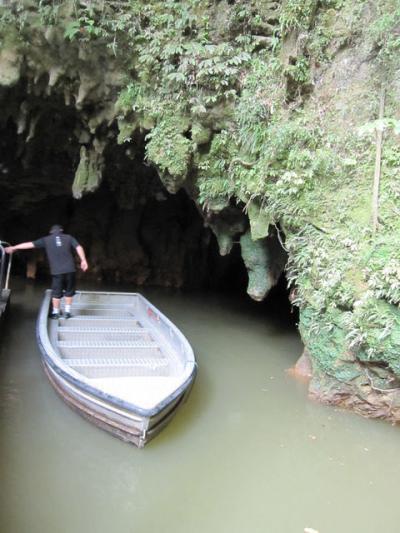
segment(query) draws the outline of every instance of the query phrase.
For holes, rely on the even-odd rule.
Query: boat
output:
[[[9,288],[9,281],[11,269],[12,259],[12,254],[6,254],[5,250],[4,248],[11,245],[8,242],[0,240],[0,319],[5,316],[7,310],[9,306],[10,296],[11,292]]]
[[[74,298],[70,318],[50,319],[49,314],[51,303],[51,290],[46,290],[37,321],[37,338],[45,371],[51,383],[67,404],[98,426],[116,436],[141,448],[164,428],[187,398],[196,375],[196,361],[190,344],[178,328],[141,294],[133,293],[79,291]]]

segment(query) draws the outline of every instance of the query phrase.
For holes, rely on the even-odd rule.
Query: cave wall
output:
[[[31,200],[52,191],[50,162],[57,150],[45,157],[50,170],[33,174],[31,162],[44,149],[42,126],[57,116],[58,101],[72,118],[71,136],[56,143],[67,156],[66,172],[57,176],[58,185],[68,188],[82,202],[104,182],[114,194],[130,226],[134,225],[142,180],[132,179],[135,157],[155,168],[168,195],[183,190],[192,199],[206,226],[215,234],[221,255],[227,258],[238,245],[249,276],[248,292],[254,299],[263,299],[285,266],[291,286],[291,300],[300,310],[299,328],[313,367],[311,394],[323,401],[350,407],[368,415],[398,420],[400,324],[399,190],[397,176],[400,168],[399,111],[398,6],[390,0],[342,0],[222,1],[147,2],[62,1],[34,3],[9,1],[1,10],[0,95],[2,132],[14,129],[15,163],[28,171],[14,174],[3,162],[1,206],[8,194],[6,211],[18,213],[27,206],[18,190],[32,190]],[[141,238],[142,251],[154,241],[158,226],[151,213],[159,203],[152,198],[144,215],[149,219]],[[379,168],[383,171],[377,203],[372,203],[379,131],[385,132]],[[178,238],[172,224],[165,246]],[[191,243],[194,234],[181,232],[179,238]],[[123,235],[122,242],[132,247],[132,236]],[[139,246],[128,262],[139,260]],[[126,168],[112,173],[121,160]],[[163,261],[159,250],[154,252],[156,262]],[[171,284],[179,277],[171,271]],[[160,266],[159,278],[167,275]],[[122,276],[130,276],[127,265]],[[124,158],[114,156],[123,150]]]

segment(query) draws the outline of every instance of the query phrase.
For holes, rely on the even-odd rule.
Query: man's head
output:
[[[63,232],[63,227],[60,225],[56,224],[51,227],[49,232],[50,234],[54,234]]]

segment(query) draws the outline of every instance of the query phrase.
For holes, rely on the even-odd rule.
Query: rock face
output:
[[[284,268],[286,261],[286,255],[273,233],[269,238],[254,240],[252,239],[250,230],[241,236],[240,242],[241,246],[241,253],[248,272],[249,279],[247,292],[255,301],[262,301],[266,296],[270,290],[277,282]]]
[[[400,239],[398,174],[400,167],[398,99],[400,91],[397,45],[398,11],[390,0],[380,2],[340,0],[228,1],[141,2],[65,1],[33,3],[27,0],[0,6],[0,130],[0,163],[1,167],[0,224],[10,239],[31,238],[31,230],[42,232],[57,215],[72,230],[82,233],[97,277],[139,283],[154,283],[170,286],[199,285],[237,260],[238,245],[248,276],[248,293],[253,299],[263,300],[284,269],[291,285],[291,302],[300,309],[299,328],[312,364],[311,394],[324,402],[348,406],[366,415],[398,420],[397,385],[400,378]],[[217,245],[222,258],[215,258]]]
[[[17,48],[5,48],[0,51],[0,86],[7,87],[11,87],[19,81],[20,77],[20,73],[22,58]]]

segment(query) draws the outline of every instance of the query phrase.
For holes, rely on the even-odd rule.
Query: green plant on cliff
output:
[[[199,157],[198,167],[199,171],[199,178],[198,182],[199,188],[199,200],[202,205],[206,204],[211,199],[228,200],[235,195],[235,181],[229,171],[232,156],[231,155],[235,145],[232,142],[232,137],[228,131],[223,130],[218,134],[214,135],[209,152],[205,155]]]
[[[369,27],[369,35],[375,45],[378,49],[380,58],[388,67],[388,62],[390,63],[395,60],[400,48],[400,37],[398,34],[398,28],[400,21],[400,7],[397,0],[377,0],[376,5],[378,15]]]
[[[345,323],[348,329],[347,340],[349,349],[354,351],[358,359],[363,362],[370,363],[372,362],[377,363],[389,364],[393,372],[398,375],[400,371],[400,361],[398,355],[398,350],[400,346],[400,337],[398,333],[400,324],[400,312],[386,303],[375,299],[371,292],[366,292],[355,304],[354,312],[346,314]]]
[[[400,255],[399,238],[397,233],[392,235],[388,238],[382,239],[376,243],[372,252],[368,258],[363,272],[366,281],[369,287],[377,299],[383,299],[393,304],[400,305]]]
[[[179,128],[179,119],[170,118],[170,120],[163,120],[156,125],[146,137],[147,142],[146,151],[148,160],[155,164],[162,173],[166,172],[173,177],[179,179],[185,179],[188,171],[193,148],[191,141],[182,134]]]
[[[140,2],[131,2],[129,9],[122,6],[116,10],[109,7],[101,10],[91,6],[78,7],[75,12],[75,16],[66,26],[65,34],[66,38],[79,40],[102,39],[125,60],[127,47],[135,57],[140,85],[151,87],[151,92],[159,92],[171,98],[173,91],[192,104],[193,112],[205,112],[208,106],[213,105],[221,99],[235,97],[237,80],[243,67],[250,61],[251,40],[241,35],[229,42],[214,40],[209,37],[209,28],[205,2],[194,0],[182,3],[169,0],[163,3],[153,2],[144,5]]]
[[[317,0],[287,0],[284,4],[280,17],[280,28],[282,33],[285,34],[292,30],[304,30],[308,29],[312,18],[315,13],[317,5]]]

